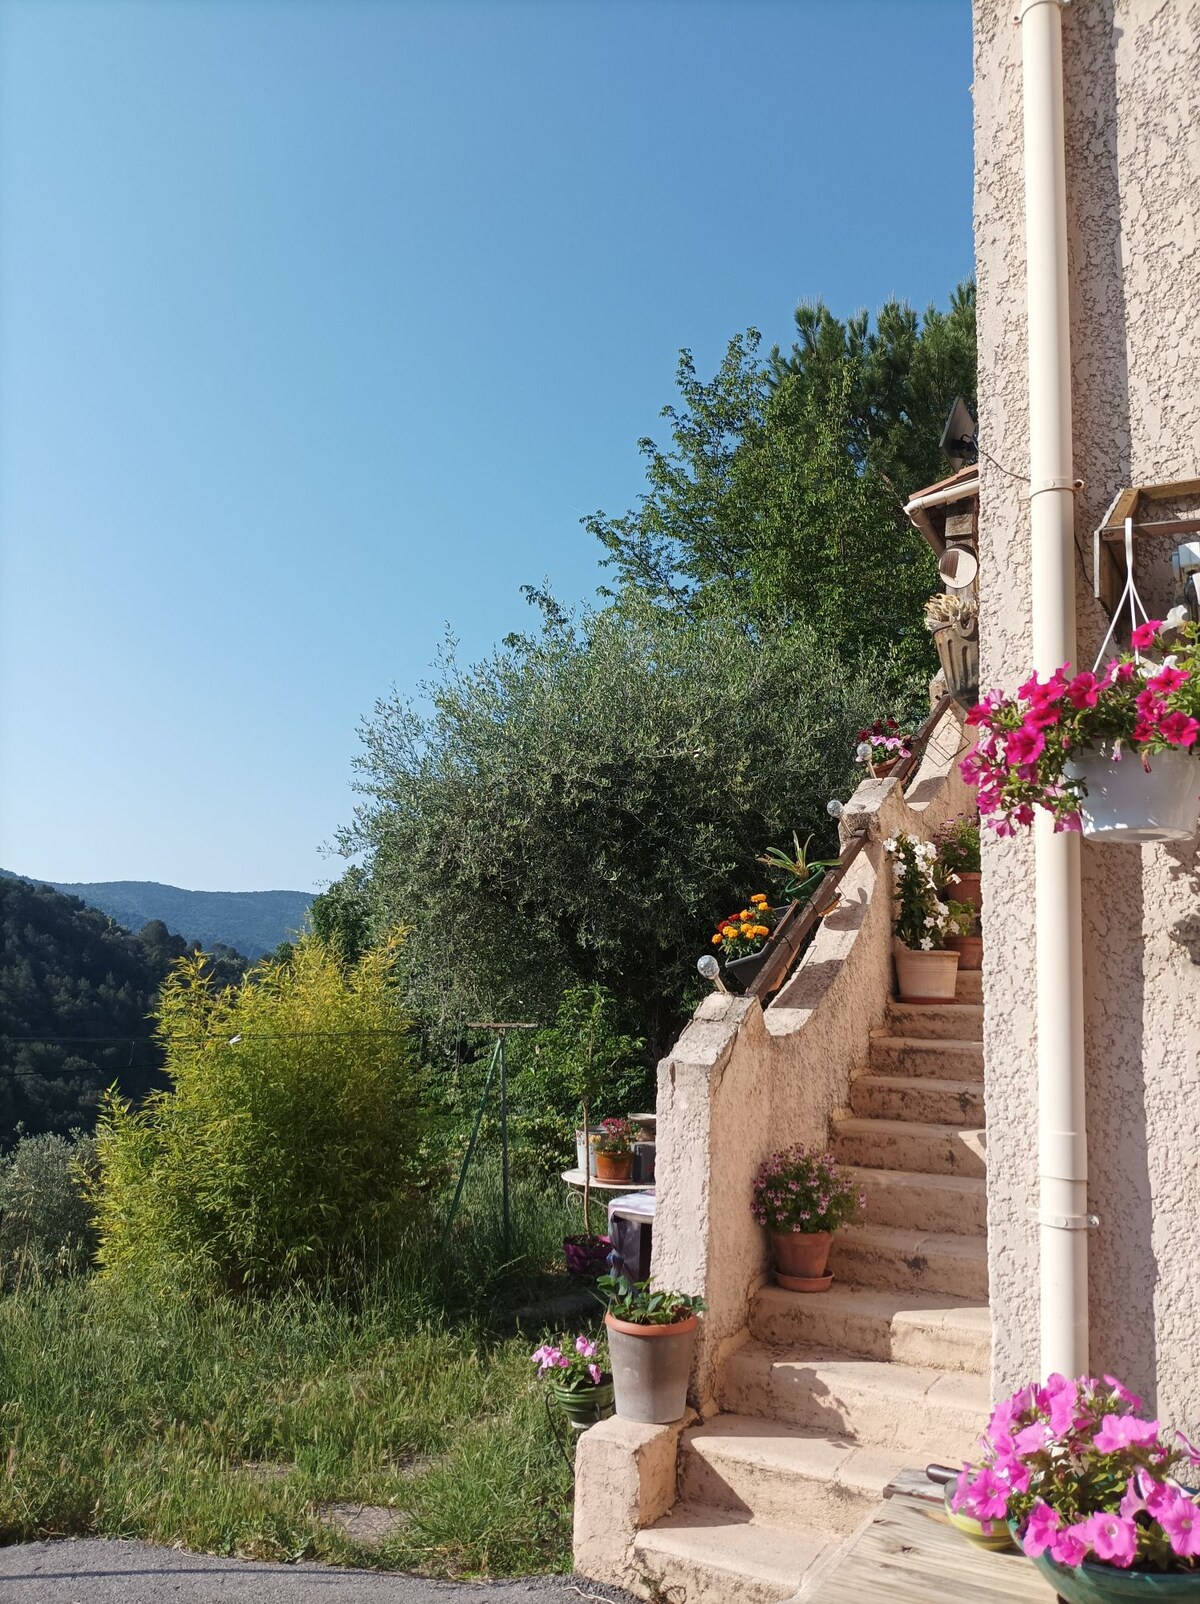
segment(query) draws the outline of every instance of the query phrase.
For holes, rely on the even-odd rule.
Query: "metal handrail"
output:
[[[847,841],[835,867],[828,873],[805,903],[792,903],[774,932],[762,964],[744,994],[761,1000],[779,988],[787,977],[802,945],[820,918],[831,909],[830,898],[869,840],[869,829],[863,829]],[[945,714],[956,702],[956,698],[947,693],[941,696],[912,738],[909,753],[888,776],[903,786],[915,771],[924,755],[925,749]]]

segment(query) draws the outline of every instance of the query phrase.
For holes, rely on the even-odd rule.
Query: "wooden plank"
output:
[[[1027,1558],[1015,1553],[995,1553],[974,1546],[948,1523],[943,1510],[906,1495],[890,1499],[815,1587],[806,1604],[966,1604],[1054,1604],[1056,1595]]]

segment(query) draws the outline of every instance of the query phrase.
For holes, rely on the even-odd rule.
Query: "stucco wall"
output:
[[[691,1400],[704,1412],[711,1411],[716,1368],[725,1351],[744,1339],[751,1295],[767,1274],[767,1239],[750,1214],[753,1175],[765,1155],[794,1142],[824,1146],[832,1115],[847,1104],[851,1075],[866,1065],[870,1030],[883,1023],[891,982],[891,897],[881,840],[902,829],[926,838],[948,816],[973,806],[954,763],[962,745],[961,725],[951,714],[941,722],[905,798],[894,780],[865,780],[846,807],[841,826],[844,839],[869,827],[872,838],[842,882],[842,905],[825,920],[796,971],[764,1013],[756,1000],[714,993],[705,1000],[658,1072],[658,1186],[652,1272],[657,1283],[704,1296],[709,1304],[698,1344]]]
[[[1063,13],[1075,471],[1085,484],[1076,501],[1079,658],[1089,667],[1108,621],[1092,598],[1091,535],[1116,491],[1126,485],[1192,477],[1200,471],[1200,5],[1190,0],[1076,0]],[[1113,847],[1083,843],[1083,882],[1090,1205],[1102,1223],[1090,1237],[1091,1367],[1121,1375],[1178,1425],[1200,1426],[1200,1057],[1200,882],[1196,846]],[[981,682],[1012,690],[1031,664],[1028,474],[1020,38],[1007,0],[975,0],[976,239],[979,310],[981,485]],[[984,852],[986,1050],[990,1267],[996,1391],[1006,1391],[1037,1372],[1036,1069],[1031,841],[986,839]],[[1169,606],[1169,543],[1143,549],[1142,592],[1153,617]]]

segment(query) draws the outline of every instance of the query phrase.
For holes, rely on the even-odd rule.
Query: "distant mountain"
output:
[[[5,877],[30,879],[98,908],[127,929],[137,931],[150,921],[159,920],[190,942],[197,942],[206,950],[217,945],[229,946],[253,959],[268,953],[302,928],[314,894],[297,891],[225,892],[197,891],[151,882],[56,883],[0,870]]]

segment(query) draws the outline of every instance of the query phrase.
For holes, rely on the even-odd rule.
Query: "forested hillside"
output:
[[[154,882],[120,881],[91,883],[39,882],[101,910],[129,930],[139,930],[149,921],[160,920],[172,930],[207,951],[217,946],[228,946],[255,959],[271,951],[302,929],[313,894],[288,890],[248,892],[197,891]]]
[[[161,1081],[161,1055],[148,1018],[162,980],[175,959],[190,950],[187,942],[154,920],[135,936],[98,910],[48,887],[15,878],[0,879],[0,1150],[12,1143],[19,1127],[29,1133],[91,1127],[101,1092],[114,1082],[126,1096],[139,1098]],[[247,961],[226,948],[215,957],[218,974],[225,982],[239,979]]]

